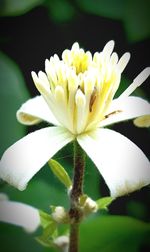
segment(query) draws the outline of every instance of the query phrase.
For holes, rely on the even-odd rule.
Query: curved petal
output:
[[[40,225],[40,218],[39,211],[36,209],[28,205],[22,203],[10,201],[8,200],[4,200],[0,202],[0,221],[3,222],[8,223],[22,227],[27,231],[30,232],[34,232]]]
[[[42,167],[54,154],[73,139],[73,136],[67,131],[63,128],[59,127],[46,127],[48,128],[41,129],[29,134],[14,144],[6,150],[1,160],[0,165],[0,177],[7,182],[20,190],[24,190],[28,182]]]
[[[141,116],[135,119],[134,121],[134,125],[138,127],[146,127],[146,128],[150,127],[150,115],[144,115],[146,116]]]
[[[105,126],[122,121],[128,120],[134,118],[141,116],[150,114],[150,105],[147,101],[143,99],[138,97],[131,96],[124,99],[119,98],[112,101],[111,107],[110,108],[106,116],[107,118],[102,121],[101,121],[99,126],[101,127]]]
[[[38,123],[43,120],[46,121],[55,125],[59,125],[58,121],[55,118],[53,114],[42,96],[37,96],[34,98],[30,99],[22,105],[18,111],[17,112],[17,118],[20,123],[27,125],[33,125]]]
[[[93,132],[83,135],[79,136],[77,139],[81,146],[93,161],[97,167],[103,177],[111,192],[111,196],[114,197],[120,196],[131,192],[149,184],[150,182],[150,166],[149,161],[142,151],[132,142],[130,140],[119,133],[108,129],[99,129]]]

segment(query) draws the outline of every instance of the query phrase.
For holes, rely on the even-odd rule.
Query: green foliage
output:
[[[135,218],[139,219],[144,220],[148,218],[148,209],[144,203],[139,201],[131,200],[130,200],[127,205],[127,211],[128,215],[129,215]]]
[[[86,11],[93,14],[110,18],[119,19],[121,19],[123,14],[124,14],[124,10],[126,5],[126,0],[121,0],[123,1],[117,0],[111,0],[113,1],[105,0],[85,0],[79,1],[81,0],[76,0],[80,7]]]
[[[53,222],[52,217],[48,214],[40,210],[39,210],[41,225],[44,229],[45,228],[52,222]]]
[[[74,17],[75,13],[75,9],[69,0],[58,0],[50,1],[52,0],[47,0],[45,4],[49,12],[49,16],[56,22],[65,22],[69,21]]]
[[[44,249],[43,251],[43,247],[38,244],[35,240],[33,235],[30,235],[27,233],[22,229],[11,225],[5,224],[0,223],[0,241],[1,251],[4,252],[25,252],[29,251],[36,252],[47,252],[51,251],[48,249]]]
[[[42,235],[38,236],[35,238],[37,242],[38,241],[42,246],[48,247],[52,247],[54,246],[53,244],[53,240],[56,236],[57,238],[57,225],[55,221],[54,221],[50,215],[42,211],[40,211],[41,224],[43,228]]]
[[[23,1],[15,0],[2,0],[0,3],[0,16],[13,16],[22,15],[36,7],[36,6],[43,5],[48,9],[49,15],[54,22],[68,22],[74,17],[78,10],[78,6],[82,10],[92,14],[104,17],[122,21],[129,41],[134,42],[142,40],[150,36],[150,32],[149,25],[150,21],[150,17],[149,13],[150,7],[150,0],[132,0],[134,1],[126,0],[121,1],[117,0],[108,1],[108,0],[76,0],[75,4],[68,0],[21,0]]]
[[[145,241],[146,243],[150,234],[150,225],[132,218],[123,216],[101,216],[101,217],[86,221],[81,226],[80,234],[81,233],[80,243],[81,241],[80,248],[81,251],[91,252],[92,251],[111,252],[113,251],[118,252],[122,251],[123,252],[129,251],[128,252],[138,251],[139,246],[141,246]]]
[[[109,205],[114,201],[114,198],[110,197],[104,197],[99,199],[96,201],[96,202],[98,206],[98,209],[102,210],[101,209],[107,210]]]
[[[10,59],[4,54],[0,51],[0,116],[1,120],[0,127],[0,143],[1,141],[0,156],[6,148],[17,140],[24,136],[25,132],[25,127],[18,122],[17,121],[16,116],[16,112],[23,102],[24,102],[28,99],[29,95],[25,86],[25,83],[21,72],[17,65]]]
[[[45,0],[1,0],[0,3],[0,16],[13,16],[22,15],[31,10],[35,7],[41,4]]]
[[[12,200],[14,200],[29,204],[36,207],[37,208],[42,210],[49,211],[50,209],[50,205],[60,205],[67,206],[67,196],[65,190],[59,190],[61,189],[54,184],[52,186],[50,182],[48,185],[48,183],[40,179],[38,179],[34,178],[33,181],[30,182],[26,190],[25,190],[21,192],[14,188],[8,185],[3,189],[6,194],[8,194],[9,198]]]
[[[133,1],[128,0],[127,3],[125,10],[124,18],[123,19],[126,32],[129,41],[134,42],[142,40],[149,37],[150,35],[150,26],[149,28],[150,20],[150,1],[148,0],[143,0],[145,1],[139,0],[131,0]]]
[[[113,1],[105,0],[85,0],[79,1],[81,0],[76,0],[81,9],[82,9],[90,13],[108,18],[119,20],[123,22],[127,36],[128,40],[132,42],[139,41],[149,37],[150,33],[149,25],[150,21],[150,17],[149,13],[150,7],[150,1],[148,0],[132,0],[134,1],[126,0],[121,1],[117,0],[111,0]]]
[[[43,232],[42,235],[39,236],[35,238],[37,242],[39,242],[42,246],[50,248],[55,246],[53,244],[53,240],[52,237],[54,233],[55,235],[56,228],[56,224],[52,223],[46,227]]]
[[[48,160],[50,161],[48,162],[51,169],[58,179],[68,188],[70,188],[72,184],[71,180],[68,174],[62,165],[55,160],[51,159],[52,160]]]
[[[84,188],[84,192],[93,199],[96,199],[100,197],[101,196],[100,191],[100,180],[101,176],[97,168],[92,162],[89,158],[90,157],[86,157],[86,167],[85,171]]]

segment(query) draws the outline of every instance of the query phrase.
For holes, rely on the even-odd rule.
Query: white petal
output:
[[[36,96],[36,97],[31,99],[24,103],[21,107],[17,112],[17,118],[20,123],[27,125],[32,125],[38,123],[43,120],[53,124],[55,125],[59,125],[58,121],[55,118],[53,114],[42,96]]]
[[[54,154],[73,139],[73,136],[67,131],[63,128],[59,127],[46,127],[48,128],[41,129],[29,134],[14,144],[6,150],[1,160],[0,165],[0,176],[1,178],[20,190],[24,190],[28,182],[44,165]]]
[[[107,118],[102,121],[101,121],[99,126],[101,127],[105,126],[122,121],[123,121],[135,118],[141,116],[150,114],[150,104],[145,100],[141,98],[137,97],[129,96],[124,99],[120,99],[120,98],[113,100],[110,108],[106,116]]]
[[[131,192],[149,184],[150,184],[150,166],[149,161],[142,151],[132,142],[127,138],[120,134],[114,131],[107,129],[99,129],[94,132],[79,136],[77,137],[78,141],[81,146],[93,161],[97,167],[103,177],[111,192],[111,196],[114,197],[120,196]]]
[[[9,201],[8,200],[6,201],[1,201],[0,204],[0,221],[3,222],[8,223],[22,227],[27,231],[29,232],[33,232],[39,227],[40,223],[40,218],[38,210],[28,205],[22,203]]]

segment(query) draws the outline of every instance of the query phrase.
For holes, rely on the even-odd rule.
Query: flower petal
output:
[[[142,151],[132,142],[130,140],[119,133],[108,129],[99,129],[95,131],[84,135],[78,136],[77,140],[81,146],[93,161],[102,175],[111,192],[111,196],[114,197],[120,196],[131,192],[149,184],[150,182],[150,166],[149,161]]]
[[[33,232],[39,227],[40,223],[40,216],[38,210],[28,205],[22,203],[9,201],[10,200],[4,200],[0,202],[0,221],[3,222],[8,223],[22,227],[27,231],[29,232]]]
[[[17,112],[17,118],[20,123],[27,125],[33,125],[38,123],[43,120],[46,121],[55,125],[59,125],[58,121],[55,118],[53,114],[42,96],[37,96],[34,98],[30,99],[22,105],[18,111]]]
[[[120,99],[120,98],[113,100],[110,108],[108,112],[107,111],[106,119],[105,119],[102,121],[101,121],[99,126],[102,127],[115,123],[122,121],[128,120],[134,118],[141,116],[150,114],[150,104],[145,100],[141,98],[131,96],[124,99]]]
[[[138,127],[146,127],[146,128],[150,127],[150,115],[144,115],[146,116],[141,116],[135,119],[134,121],[134,125]]]
[[[0,164],[0,177],[15,187],[21,190],[24,190],[28,182],[42,167],[55,153],[68,143],[73,140],[73,136],[67,131],[61,127],[46,127],[48,128],[41,129],[29,134],[17,142],[7,149],[2,158]]]

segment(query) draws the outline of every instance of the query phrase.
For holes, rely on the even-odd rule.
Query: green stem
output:
[[[81,220],[82,214],[82,213],[79,207],[78,206],[80,196],[83,194],[83,182],[84,178],[85,158],[85,153],[77,142],[76,140],[74,143],[74,169],[73,184],[72,189],[70,195],[70,199],[71,205],[69,213],[71,222],[70,229],[70,237],[69,248],[69,252],[78,252],[79,236],[79,224]]]

